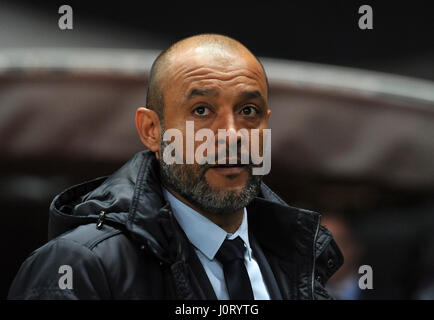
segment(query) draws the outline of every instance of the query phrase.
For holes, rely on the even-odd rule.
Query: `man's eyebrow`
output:
[[[238,95],[241,97],[247,100],[248,99],[260,99],[265,105],[265,100],[261,93],[257,90],[251,90],[253,91],[248,90],[247,91],[243,91]]]
[[[188,100],[192,99],[198,96],[209,96],[211,95],[214,96],[219,94],[214,90],[212,89],[201,89],[193,88],[187,96],[187,100]]]

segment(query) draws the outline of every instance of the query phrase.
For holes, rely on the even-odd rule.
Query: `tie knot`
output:
[[[237,239],[231,240],[225,239],[225,240],[221,246],[215,257],[219,261],[223,264],[238,259],[244,259],[244,256],[246,248],[243,241],[240,237],[235,238]]]

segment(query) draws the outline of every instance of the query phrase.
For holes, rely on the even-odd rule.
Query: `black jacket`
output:
[[[99,178],[70,188],[55,197],[50,207],[49,242],[32,253],[22,265],[9,291],[8,299],[217,299],[201,264],[163,197],[159,178],[158,163],[150,150],[138,153],[112,176]],[[331,298],[324,288],[325,282],[343,264],[343,257],[329,231],[320,224],[320,215],[314,212],[290,207],[263,184],[260,195],[248,205],[248,215],[249,231],[254,251],[272,299],[318,299]],[[59,280],[63,273],[59,273],[59,269],[64,264],[72,267],[73,289],[60,289]]]

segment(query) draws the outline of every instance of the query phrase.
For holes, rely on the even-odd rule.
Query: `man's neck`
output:
[[[164,187],[171,193],[179,200],[199,213],[214,223],[227,232],[232,234],[236,232],[240,226],[242,222],[243,218],[244,210],[243,208],[237,211],[232,213],[212,214],[208,212],[202,210],[198,208],[186,200],[176,192],[172,189],[166,186]]]

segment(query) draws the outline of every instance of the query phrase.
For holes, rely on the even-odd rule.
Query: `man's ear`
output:
[[[144,145],[149,149],[154,152],[158,152],[160,149],[160,144],[161,128],[159,118],[156,112],[147,108],[141,107],[136,110],[136,127],[141,140]]]
[[[267,111],[266,119],[267,123],[271,115],[271,111],[269,108]]]

